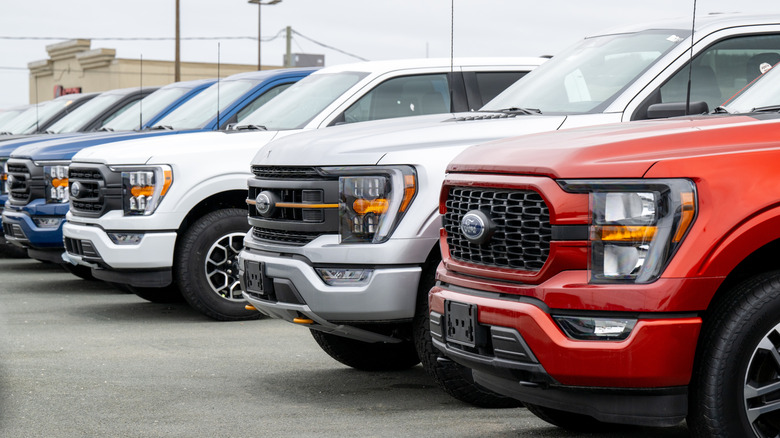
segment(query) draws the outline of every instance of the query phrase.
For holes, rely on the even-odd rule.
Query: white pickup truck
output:
[[[69,168],[70,207],[63,233],[68,258],[75,263],[91,267],[92,276],[130,290],[149,301],[164,302],[183,297],[197,310],[217,320],[235,320],[260,317],[259,313],[245,308],[238,275],[237,257],[248,229],[246,205],[250,161],[259,149],[272,139],[300,131],[378,119],[471,110],[479,107],[546,60],[542,58],[475,58],[471,59],[432,59],[359,63],[322,69],[301,80],[245,118],[233,130],[184,134],[125,141],[83,149],[74,156]]]
[[[724,16],[699,19],[693,36],[688,22],[674,22],[623,29],[586,38],[530,73],[477,112],[429,116],[399,120],[388,120],[307,133],[274,141],[259,151],[251,164],[255,177],[248,181],[251,231],[246,235],[238,263],[247,300],[262,313],[309,328],[319,345],[336,360],[359,369],[400,369],[421,362],[448,393],[462,400],[481,406],[509,406],[514,402],[473,385],[470,370],[440,357],[430,340],[427,297],[440,259],[438,244],[441,224],[438,203],[446,164],[468,146],[505,137],[573,127],[669,116],[686,112],[687,81],[691,75],[690,112],[700,113],[716,108],[762,73],[762,64],[774,65],[780,58],[780,18],[774,17]],[[511,211],[514,200],[505,200],[505,208]]]

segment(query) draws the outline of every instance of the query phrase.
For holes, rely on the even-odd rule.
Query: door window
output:
[[[387,80],[380,84],[357,101],[344,112],[342,123],[351,123],[374,120],[420,115],[445,113],[450,112],[451,107],[447,74],[434,74],[398,77]]]

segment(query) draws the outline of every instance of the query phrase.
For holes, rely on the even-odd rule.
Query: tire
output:
[[[424,369],[429,373],[443,390],[456,399],[482,408],[514,408],[523,406],[520,401],[496,393],[483,388],[474,383],[471,370],[451,360],[438,360],[443,355],[433,345],[430,332],[429,319],[428,293],[435,283],[435,272],[441,257],[435,251],[435,256],[430,257],[423,267],[418,293],[418,297],[413,325],[415,344]]]
[[[238,274],[238,254],[243,247],[243,239],[249,228],[246,209],[229,208],[211,212],[197,220],[184,234],[178,246],[176,253],[174,277],[185,300],[198,311],[216,320],[231,321],[258,319],[263,315],[255,310],[246,310],[247,303],[242,294]]]
[[[92,281],[96,279],[92,276],[91,267],[80,265],[74,265],[70,263],[64,263],[60,265],[64,268],[63,269],[80,278],[85,280]]]
[[[627,426],[602,422],[590,416],[577,413],[568,412],[546,407],[525,403],[525,407],[533,414],[539,418],[553,425],[570,431],[581,432],[600,432],[629,427]]]
[[[315,340],[326,353],[334,359],[343,364],[356,369],[366,371],[395,371],[411,368],[420,362],[415,347],[411,341],[403,341],[399,343],[368,343],[315,330],[310,330]]]
[[[182,293],[173,285],[159,288],[149,287],[138,287],[127,285],[123,285],[118,289],[132,293],[143,299],[153,303],[163,304],[178,303],[183,301]]]
[[[780,390],[774,388],[780,376],[780,271],[775,271],[751,278],[730,290],[723,299],[714,305],[703,325],[691,389],[688,422],[693,436],[722,438],[741,437],[774,437],[780,435],[780,406],[775,406]],[[756,410],[766,409],[765,413],[759,415]]]

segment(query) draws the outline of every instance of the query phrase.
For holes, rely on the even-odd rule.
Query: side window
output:
[[[483,104],[488,102],[507,88],[512,84],[527,74],[527,72],[513,71],[505,72],[476,72],[476,82]]]
[[[762,73],[762,68],[780,63],[780,35],[761,35],[731,38],[717,43],[695,57],[691,64],[691,102],[705,101],[711,111],[727,101]],[[689,70],[687,66],[678,72],[660,88],[660,95],[656,97],[661,103],[684,102],[686,99]]]
[[[431,114],[445,113],[450,111],[450,101],[448,80],[446,74],[431,74],[429,75],[407,76],[390,79],[380,84],[357,101],[344,112],[342,123],[350,123],[400,117]]]
[[[294,83],[287,83],[285,84],[277,85],[259,96],[252,102],[237,113],[237,118],[236,122],[241,122],[244,118],[291,86]]]

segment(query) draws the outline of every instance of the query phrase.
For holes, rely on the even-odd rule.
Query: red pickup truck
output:
[[[472,369],[476,384],[523,402],[534,414],[558,426],[580,429],[612,423],[667,426],[686,420],[695,436],[774,437],[780,433],[780,119],[775,112],[762,114],[698,117],[567,130],[493,142],[468,149],[451,163],[442,189],[440,210],[444,218],[440,242],[443,258],[429,300],[433,344],[450,359]]]

